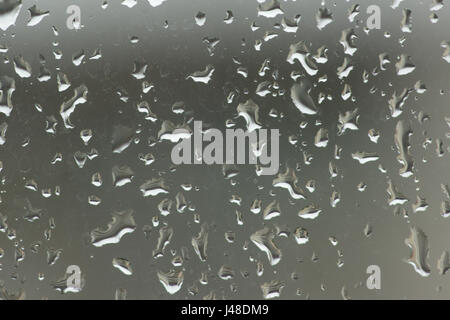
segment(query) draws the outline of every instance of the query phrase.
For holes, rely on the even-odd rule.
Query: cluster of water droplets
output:
[[[358,264],[358,254],[363,262],[372,250],[376,264],[384,262],[377,252],[390,249],[383,241],[391,241],[411,250],[409,258],[396,251],[392,256],[413,266],[413,270],[423,278],[431,275],[428,233],[433,231],[425,218],[444,224],[450,215],[448,148],[450,114],[430,109],[448,106],[448,83],[427,84],[420,74],[427,71],[423,57],[415,57],[408,44],[422,41],[413,37],[415,12],[401,0],[382,8],[399,18],[375,31],[365,27],[364,5],[348,1],[336,3],[325,1],[309,5],[293,1],[261,0],[251,3],[252,13],[244,17],[233,2],[219,20],[205,8],[187,17],[186,26],[164,17],[162,23],[146,33],[163,32],[165,39],[190,32],[190,40],[172,46],[172,51],[158,50],[145,36],[118,33],[129,47],[120,47],[119,59],[104,49],[107,39],[96,39],[77,49],[61,45],[64,25],[53,26],[55,13],[38,3],[23,11],[21,0],[0,2],[0,28],[3,32],[0,49],[3,62],[0,79],[0,275],[11,275],[12,283],[0,280],[0,299],[24,298],[38,282],[48,284],[57,292],[89,295],[89,284],[102,288],[101,280],[115,287],[109,298],[184,297],[208,299],[242,297],[262,298],[319,297],[326,293],[347,299],[363,287],[365,266]],[[174,144],[192,136],[194,119],[204,121],[204,134],[209,128],[242,129],[247,133],[273,127],[280,130],[280,171],[274,176],[262,176],[260,165],[174,165],[169,157]],[[107,15],[109,11],[138,15],[140,10],[164,13],[171,0],[123,0],[117,5],[104,0],[98,9]],[[49,55],[16,52],[24,32],[18,29],[47,30],[51,37]],[[450,59],[450,39],[439,39],[433,58],[434,73],[448,74]],[[438,15],[449,11],[443,1],[433,0],[426,10],[430,20],[429,32],[440,27]],[[82,271],[82,288],[68,287],[67,265],[79,265]],[[445,250],[436,258],[436,269],[441,276],[450,268],[449,254]],[[87,15],[76,34],[86,38],[100,22],[91,21]],[[131,283],[144,278],[144,292]],[[178,65],[171,69],[158,54]],[[396,231],[382,225],[392,223],[400,227]],[[131,23],[126,19],[115,22],[120,25]],[[436,95],[435,106],[426,105]],[[346,281],[332,282],[341,275]],[[345,263],[348,251],[352,264]],[[37,261],[43,255],[45,267]],[[238,28],[247,28],[241,37]],[[202,154],[193,154],[201,162]],[[13,294],[7,287],[18,288]]]

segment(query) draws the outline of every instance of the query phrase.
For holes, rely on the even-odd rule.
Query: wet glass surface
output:
[[[381,299],[450,298],[449,276],[450,178],[449,145],[450,107],[450,5],[438,0],[350,1],[191,0],[106,1],[2,0],[0,10],[0,298],[55,299]],[[181,141],[177,129],[192,133],[200,120],[205,134],[215,128],[225,135],[226,129],[243,129],[245,133],[279,129],[279,171],[273,175],[261,175],[261,164],[186,164],[175,165],[171,151]]]

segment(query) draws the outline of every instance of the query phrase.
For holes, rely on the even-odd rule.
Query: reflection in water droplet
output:
[[[107,244],[113,244],[118,243],[124,235],[128,233],[132,233],[136,228],[136,224],[133,215],[133,210],[130,209],[125,211],[115,212],[112,213],[112,221],[108,224],[106,228],[98,228],[94,229],[91,233],[91,240],[93,245],[97,247],[101,247]]]
[[[277,264],[280,262],[282,254],[280,249],[277,248],[273,242],[274,234],[269,228],[265,227],[265,228],[258,231],[252,234],[250,238],[253,243],[262,251],[266,253],[269,262],[272,266]]]
[[[405,241],[406,245],[411,248],[411,254],[406,262],[412,265],[417,273],[424,277],[428,277],[430,274],[430,269],[427,262],[429,251],[428,242],[428,238],[422,230],[417,227],[411,227],[410,231],[410,235]]]
[[[178,271],[172,270],[166,273],[165,273],[161,271],[158,271],[157,275],[159,280],[164,287],[167,292],[172,295],[178,292],[181,288],[184,280],[184,276],[183,271]]]

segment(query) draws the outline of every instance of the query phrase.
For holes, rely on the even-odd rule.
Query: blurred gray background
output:
[[[117,0],[102,8],[103,1],[24,0],[16,24],[1,32],[0,45],[8,49],[1,52],[0,75],[16,79],[10,116],[0,113],[0,123],[6,123],[5,143],[0,146],[1,171],[0,210],[8,226],[0,235],[0,290],[2,298],[24,297],[28,299],[114,299],[117,289],[125,289],[127,299],[263,299],[262,285],[273,281],[283,287],[279,299],[450,299],[449,275],[441,275],[436,265],[443,252],[450,249],[450,221],[441,216],[441,203],[449,200],[440,186],[450,184],[448,148],[449,82],[450,64],[443,60],[441,42],[449,40],[450,4],[435,12],[439,22],[430,21],[432,1],[404,0],[393,10],[391,1],[279,1],[284,14],[269,18],[259,15],[257,0],[204,1],[168,0],[155,7],[142,0],[130,9]],[[244,129],[245,121],[237,116],[236,105],[249,99],[258,103],[262,127],[280,129],[280,173],[292,168],[307,199],[294,201],[286,190],[271,186],[275,176],[256,176],[254,165],[239,166],[239,175],[226,180],[219,165],[173,166],[170,159],[171,142],[158,142],[158,132],[164,119],[179,124],[194,119],[223,130],[229,118]],[[94,247],[89,234],[96,228],[105,228],[112,219],[111,212],[132,209],[137,228],[115,244]],[[318,76],[310,77],[298,62],[290,65],[286,60],[290,45],[303,40],[313,55],[322,45],[327,47],[328,63],[319,65]],[[316,84],[310,92],[320,112],[315,116],[302,115],[290,100],[291,72],[296,71]],[[399,119],[411,124],[410,152],[414,160],[414,176],[400,177],[394,134]],[[405,262],[412,254],[405,242],[414,226],[421,229],[429,242],[417,252],[430,268],[430,275],[424,278]],[[265,253],[250,240],[252,234],[268,226],[282,255],[280,263],[271,266]],[[64,276],[67,266],[79,265],[85,282],[81,292],[60,294],[53,283]],[[83,84],[88,88],[87,103],[78,105],[70,118],[74,129],[65,128],[60,113],[61,104],[74,96],[74,89]],[[414,86],[420,79],[428,89],[423,95],[412,90],[398,118],[391,118],[388,102],[392,95]],[[156,273],[183,270],[184,280],[180,290],[172,296],[165,290]],[[144,198],[139,188],[145,181],[162,176],[170,190],[168,194]],[[338,135],[338,114],[358,108],[359,130]],[[261,199],[263,211],[272,200],[278,200],[282,215],[267,221],[249,210],[253,200]],[[174,200],[180,191],[192,209],[179,214],[174,205],[169,216],[159,215],[158,204],[165,198]],[[191,243],[204,223],[208,226],[207,260],[201,262]],[[277,70],[279,87],[287,92],[283,95],[260,97],[254,92],[261,81],[275,82],[272,73]],[[407,216],[388,204],[387,188],[389,179],[409,201],[402,206]],[[120,187],[113,187],[112,167],[126,165],[134,172],[132,182]],[[365,32],[367,6],[374,4],[381,7],[381,29]],[[174,233],[161,258],[153,258],[161,227],[167,224]],[[339,42],[343,29],[354,28],[357,50],[350,58]],[[397,76],[395,65],[400,54],[410,55],[417,69],[406,76]],[[188,75],[210,64],[216,69],[208,85],[185,79]],[[74,4],[81,8],[81,30],[68,30],[66,7]],[[366,267],[377,264],[381,270],[381,290],[368,290]],[[32,66],[31,78],[21,78],[14,70],[13,58],[21,55]],[[301,15],[297,33],[286,33],[277,26],[283,17],[290,18]],[[321,31],[316,27],[316,13],[325,6],[332,14],[334,20]],[[313,221],[299,218],[298,211],[315,202],[323,211]],[[380,160],[362,165],[350,156],[357,151],[376,152]],[[314,147],[314,137],[319,127],[328,129],[330,139],[326,148]],[[355,65],[348,78],[341,80],[335,74],[347,55]],[[134,272],[127,276],[112,266],[113,257],[128,259]],[[93,147],[99,154],[79,169],[73,157],[78,152],[89,153]],[[30,16],[29,7],[50,11],[36,26],[27,26]],[[135,61],[148,64],[144,79],[137,80],[131,75]],[[158,120],[149,122],[136,106],[146,100]],[[403,9],[411,9],[412,33],[402,32]],[[297,245],[294,233],[299,226],[309,232],[309,243]],[[72,86],[58,93],[57,72],[65,72]],[[38,81],[42,55],[52,78],[45,82]],[[425,212],[414,212],[412,207],[418,195],[429,204]],[[211,57],[202,39],[206,37],[220,39]],[[233,279],[223,280],[217,274],[224,264],[234,271]],[[79,135],[82,129],[91,129],[94,135],[86,147]],[[348,20],[348,10],[358,3],[361,11],[353,23]],[[351,86],[353,101],[340,98],[345,82]],[[155,162],[145,167],[138,154],[153,153]],[[370,142],[367,132],[374,127],[381,133],[377,144]],[[74,65],[71,57],[82,49],[86,56],[80,66]],[[263,61],[270,58],[270,69],[263,78],[257,74]],[[379,54],[387,53],[391,61],[383,72],[380,68]],[[133,141],[122,153],[113,153],[116,142]],[[186,112],[179,114],[172,113],[172,104],[183,100]],[[100,172],[104,184],[98,188],[91,184],[92,174]],[[249,71],[247,79],[238,74],[234,57]],[[54,134],[46,132],[46,122],[53,116],[57,123]],[[363,84],[362,73],[378,67],[378,73]],[[199,27],[194,20],[199,10],[207,15],[205,24]],[[339,192],[341,200],[334,209],[329,201],[333,191]],[[50,266],[47,260],[54,250],[61,250],[59,259]],[[329,161],[338,167],[338,177],[330,178]],[[304,185],[313,178],[317,189],[311,194]],[[92,194],[102,199],[96,207],[87,202]],[[146,94],[141,89],[144,80],[155,86]],[[235,243],[227,243],[225,235],[229,231],[235,232]],[[223,23],[228,9],[235,18],[231,24]],[[183,266],[173,266],[172,259],[183,255]],[[443,142],[443,155],[436,153],[436,139]],[[309,166],[303,161],[303,151],[314,157]],[[31,222],[23,218],[36,211],[40,218]],[[341,159],[334,159],[335,144],[342,148]],[[274,32],[279,36],[264,42],[265,32]],[[103,53],[99,60],[89,59],[97,48]],[[37,192],[25,187],[31,179],[37,183]],[[227,104],[229,90],[236,90],[236,99]],[[319,93],[333,96],[318,105]],[[257,276],[257,261],[264,265],[264,274]],[[41,190],[52,188],[52,197],[44,198]],[[236,223],[236,209],[242,213],[243,225]],[[62,154],[62,162],[50,163],[56,153]],[[240,206],[230,201],[234,194],[242,199]],[[363,193],[356,188],[361,181],[368,186]],[[208,277],[208,284],[198,282],[204,272]],[[256,40],[262,40],[261,51],[254,50]],[[181,184],[192,184],[190,192],[182,189]],[[50,218],[56,226],[48,236]],[[284,117],[268,115],[272,108]],[[152,217],[159,217],[159,226],[152,225]],[[328,75],[327,82],[317,82],[322,75]],[[288,142],[291,135],[298,140],[294,145]],[[55,186],[60,186],[60,196],[54,195]],[[337,238],[337,246],[331,244],[329,237]],[[432,142],[424,149],[423,144],[428,138]],[[252,32],[252,22],[261,28]],[[299,125],[305,120],[308,124],[303,130]],[[58,61],[55,51],[63,54]],[[23,251],[24,259],[16,259]],[[424,113],[429,119],[421,122]]]

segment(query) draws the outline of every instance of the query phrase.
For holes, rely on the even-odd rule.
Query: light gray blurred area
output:
[[[450,1],[426,0],[340,1],[288,0],[79,0],[0,0],[0,298],[16,299],[449,299],[450,197],[449,125],[450,117]],[[202,121],[205,128],[247,128],[246,118],[267,129],[280,129],[280,170],[275,176],[258,175],[256,165],[174,165],[170,159],[174,143],[164,138],[175,128]],[[76,266],[81,271],[77,288],[74,284],[68,266]],[[237,110],[250,101],[255,105],[248,115]],[[379,29],[366,27],[372,22],[379,8]]]

